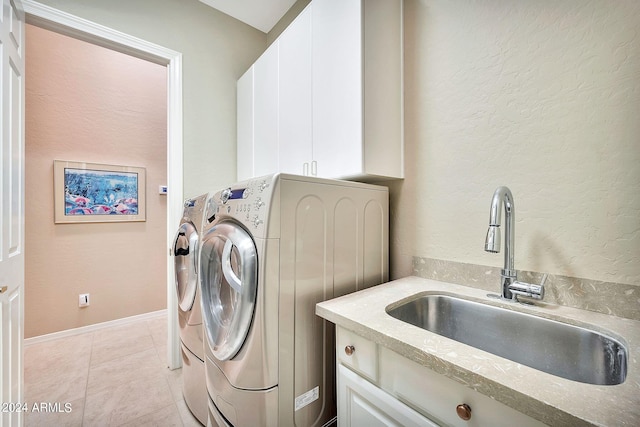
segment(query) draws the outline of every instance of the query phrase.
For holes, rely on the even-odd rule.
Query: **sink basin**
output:
[[[614,385],[623,383],[626,377],[628,353],[626,347],[618,340],[589,329],[448,295],[424,295],[398,305],[392,304],[386,308],[387,313],[395,318],[440,335],[524,365],[564,378],[584,383],[603,385]]]

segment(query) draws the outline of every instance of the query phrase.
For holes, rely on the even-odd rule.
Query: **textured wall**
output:
[[[500,267],[504,256],[483,252],[491,195],[499,185],[508,185],[514,194],[516,210],[516,268],[598,280],[640,285],[640,3],[636,0],[561,0],[493,0],[472,1],[405,0],[405,92],[406,180],[392,184],[392,277],[411,275],[411,256],[424,257]]]
[[[39,0],[39,2],[63,11],[179,52],[183,54],[184,178],[184,198],[193,197],[214,189],[218,189],[236,180],[236,81],[266,48],[267,35],[196,0]]]
[[[158,186],[167,182],[166,67],[158,65],[32,26],[26,25],[26,217],[25,336],[29,337],[154,311],[166,308],[166,196],[158,195]],[[126,223],[72,224],[53,224],[53,160],[63,160],[146,167],[146,221]],[[78,308],[79,293],[91,293],[91,306]]]

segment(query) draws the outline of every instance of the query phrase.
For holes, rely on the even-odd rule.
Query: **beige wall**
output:
[[[29,337],[159,310],[166,307],[166,196],[158,195],[158,186],[167,183],[167,103],[167,68],[36,27],[27,25],[26,30],[26,249],[25,336]],[[53,162],[61,160],[144,167],[146,171],[146,222],[85,224],[54,224]],[[79,293],[89,293],[91,306],[78,308]]]
[[[218,189],[236,180],[236,81],[266,48],[267,35],[196,0],[38,0],[43,4],[176,51],[183,53],[184,183],[184,198],[192,197],[214,189]]]
[[[483,252],[491,195],[499,185],[508,185],[514,194],[516,210],[516,268],[600,280],[640,285],[640,32],[640,2],[635,0],[607,1],[564,0],[522,1],[493,0],[473,1],[405,0],[405,94],[406,180],[392,184],[392,277],[411,275],[411,257],[416,256],[501,267],[504,256]]]

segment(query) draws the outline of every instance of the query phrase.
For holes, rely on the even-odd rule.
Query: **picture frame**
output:
[[[125,166],[54,160],[54,220],[55,224],[72,223],[125,222],[146,221],[146,169],[142,167]]]

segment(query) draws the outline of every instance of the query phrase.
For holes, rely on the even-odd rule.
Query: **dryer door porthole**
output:
[[[257,257],[256,248],[252,238],[242,227],[232,222],[224,221],[211,228],[203,238],[200,260],[202,302],[207,338],[215,357],[222,361],[232,359],[242,347],[250,328],[254,311],[257,287]]]
[[[197,282],[197,256],[198,234],[194,225],[190,222],[183,222],[179,228],[175,238],[173,248],[175,271],[175,282],[178,299],[179,309],[184,312],[191,310],[195,300],[198,283]]]

